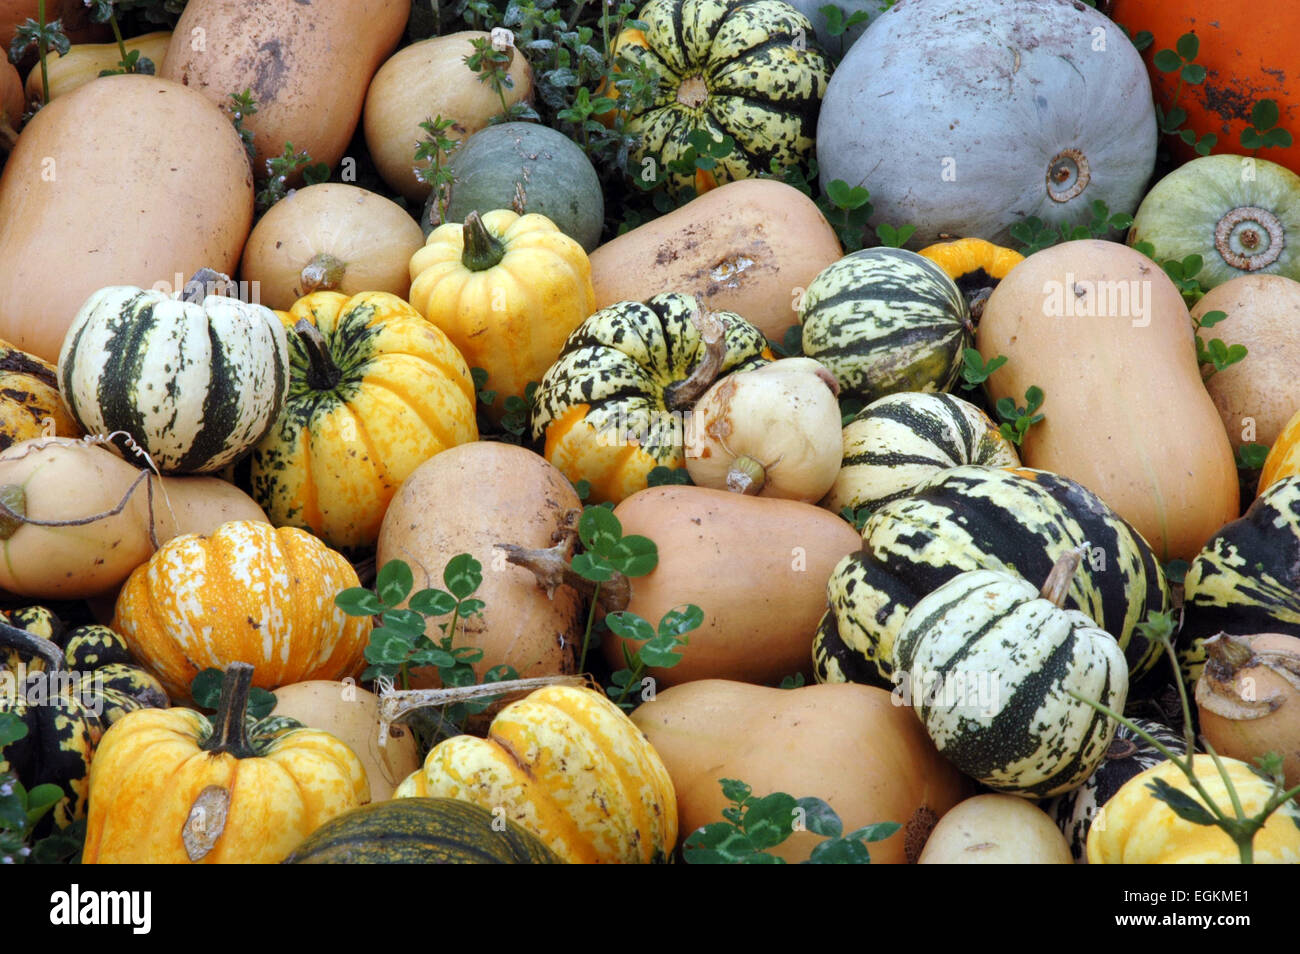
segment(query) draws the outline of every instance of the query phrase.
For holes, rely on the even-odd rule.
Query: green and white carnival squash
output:
[[[211,278],[195,278],[180,298],[131,286],[111,286],[95,292],[81,308],[68,331],[57,362],[60,393],[75,419],[88,434],[124,433],[149,456],[162,473],[191,474],[215,472],[243,456],[271,429],[283,406],[289,383],[287,339],[282,325],[270,309],[212,292]],[[137,460],[125,440],[118,441],[128,460]]]
[[[910,490],[944,470],[971,463],[991,467],[1017,467],[1021,464],[1014,445],[1001,434],[997,426],[980,408],[954,395],[905,392],[881,397],[861,410],[843,429],[843,457],[841,471],[821,505],[838,513],[845,507],[873,509],[908,494]]]
[[[881,246],[852,253],[822,270],[804,291],[799,310],[804,354],[824,364],[836,377],[843,396],[855,396],[867,402],[899,391],[945,392],[956,382],[965,349],[972,346],[973,327],[965,297],[940,266],[914,252]]]
[[[136,664],[121,635],[103,625],[68,626],[45,607],[33,606],[0,613],[0,712],[13,711],[28,727],[28,735],[4,747],[0,767],[6,762],[26,788],[52,782],[65,792],[41,825],[41,832],[53,826],[63,828],[86,815],[89,793],[89,769],[96,747],[107,728],[128,712],[147,707],[168,708],[170,700],[159,681]]]
[[[1179,658],[1185,680],[1190,687],[1199,677],[1206,658],[1204,640],[1221,632],[1239,636],[1270,632],[1300,637],[1300,477],[1288,477],[1269,486],[1251,505],[1241,518],[1226,525],[1209,541],[1191,563],[1184,580],[1184,620],[1178,636]]]
[[[562,860],[532,833],[478,805],[457,799],[412,797],[386,801],[355,808],[326,822],[284,859],[285,864],[562,864]]]
[[[1192,254],[1200,256],[1203,263],[1195,278],[1205,291],[1239,276],[1263,272],[1300,280],[1300,254],[1295,247],[1300,240],[1300,176],[1283,166],[1262,158],[1224,154],[1196,158],[1174,170],[1154,185],[1142,201],[1128,234],[1128,243],[1149,242],[1155,250],[1150,253],[1156,261],[1181,260]]]
[[[982,569],[960,574],[921,599],[906,617],[894,645],[894,682],[911,689],[909,702],[939,751],[964,773],[997,791],[1034,799],[1054,796],[1083,784],[1105,754],[1118,723],[1070,693],[1122,712],[1128,693],[1128,666],[1116,640],[1080,611],[1061,608],[1071,577],[1088,548],[1082,545],[1061,555],[1040,590],[1017,574]]]
[[[876,19],[837,67],[823,102],[817,133],[817,156],[822,187],[837,179],[869,190],[874,210],[872,222],[917,225],[907,246],[920,249],[946,235],[979,237],[1003,246],[1011,243],[1010,227],[1032,216],[1052,225],[1077,225],[1091,219],[1093,202],[1102,199],[1111,213],[1135,211],[1155,164],[1158,135],[1150,84],[1141,56],[1112,21],[1078,0],[929,0],[895,5]]]
[[[544,457],[572,481],[589,481],[592,502],[619,501],[646,487],[649,474],[656,466],[684,469],[686,429],[693,405],[721,375],[755,368],[774,358],[761,331],[733,312],[709,312],[696,297],[669,292],[643,302],[621,302],[595,312],[569,336],[560,355],[535,392],[532,419],[533,439],[544,440]]]
[[[862,530],[863,548],[841,560],[827,583],[828,605],[813,644],[814,672],[819,682],[852,681],[890,687],[893,670],[893,645],[906,616],[919,600],[962,572],[981,568],[1014,573],[1027,579],[1044,579],[1061,554],[1086,542],[1092,548],[1072,579],[1065,605],[1082,612],[1115,637],[1126,658],[1134,681],[1154,666],[1160,648],[1136,628],[1151,613],[1169,610],[1171,595],[1162,568],[1141,536],[1094,494],[1068,478],[1035,469],[1000,469],[969,465],[944,470],[905,496],[883,505],[868,518]]]
[[[1157,748],[1125,725],[1119,724],[1103,758],[1083,785],[1057,796],[1042,807],[1052,817],[1068,841],[1073,858],[1079,863],[1086,863],[1086,842],[1089,830],[1100,809],[1129,779],[1167,759]],[[1185,739],[1164,725],[1148,720],[1133,718],[1133,722],[1171,751],[1182,755],[1186,750]]]
[[[800,12],[781,0],[650,0],[636,16],[647,28],[623,30],[614,41],[614,55],[631,62],[626,71],[647,73],[656,85],[649,106],[628,106],[627,133],[639,138],[628,167],[650,184],[663,175],[670,194],[699,194],[727,182],[767,173],[774,167],[806,166],[813,153],[819,107],[830,77],[830,65],[816,43],[812,23]],[[691,136],[698,132],[716,143],[730,136],[735,148],[707,169],[693,161]]]

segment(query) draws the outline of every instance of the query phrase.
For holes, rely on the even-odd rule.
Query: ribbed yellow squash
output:
[[[1262,495],[1269,486],[1286,477],[1300,475],[1300,410],[1298,410],[1288,422],[1270,449],[1260,474],[1258,485],[1258,494]]]
[[[488,371],[488,388],[498,393],[491,412],[499,419],[507,396],[523,397],[529,382],[538,381],[557,358],[569,334],[596,309],[590,262],[580,244],[560,231],[549,218],[535,213],[520,216],[509,210],[492,210],[481,216],[471,212],[464,225],[453,223],[436,228],[410,260],[410,300],[417,310],[446,333],[471,365]]]
[[[446,335],[395,294],[369,291],[350,297],[337,292],[316,292],[299,299],[288,312],[277,312],[289,333],[290,382],[284,410],[269,434],[253,450],[250,475],[252,494],[273,524],[308,529],[334,547],[371,546],[377,541],[381,522],[398,487],[422,462],[450,447],[477,440],[474,387],[467,363]]]
[[[47,426],[49,434],[64,437],[80,437],[83,431],[69,413],[59,393],[55,366],[0,339],[0,450],[22,441],[45,435]]]
[[[268,689],[312,679],[338,679],[358,675],[371,628],[370,618],[346,616],[334,603],[335,594],[360,584],[352,564],[308,533],[294,528],[275,528],[261,521],[229,521],[207,535],[187,534],[173,538],[130,575],[119,594],[111,627],[124,636],[133,655],[160,680],[173,700],[187,700],[192,678],[207,667],[223,668],[235,660],[257,665],[255,685]]]
[[[539,690],[503,709],[493,720],[487,739],[462,734],[440,743],[428,754],[423,767],[398,786],[394,797],[453,797],[491,809],[503,808],[507,818],[533,833],[569,863],[646,863],[667,861],[677,839],[677,806],[674,788],[662,760],[638,729],[617,706],[591,689],[551,686]]]
[[[1148,786],[1157,778],[1200,803],[1200,798],[1180,768],[1166,760],[1130,779],[1107,801],[1090,828],[1086,846],[1088,864],[1157,864],[1178,863],[1201,864],[1236,864],[1241,860],[1235,843],[1217,826],[1201,826],[1179,818],[1166,803],[1156,799]],[[1293,800],[1280,807],[1254,837],[1253,862],[1257,863],[1300,864],[1300,809]],[[1257,814],[1272,793],[1272,785],[1243,761],[1221,758],[1247,816]],[[1193,756],[1196,776],[1216,805],[1231,813],[1233,806],[1215,763],[1209,755]]]
[[[356,755],[339,739],[282,716],[255,722],[246,718],[247,697],[254,667],[236,662],[227,670],[219,711],[212,720],[193,710],[181,708],[139,710],[121,718],[103,736],[90,769],[90,803],[83,863],[278,863],[324,822],[370,801],[368,779]]]

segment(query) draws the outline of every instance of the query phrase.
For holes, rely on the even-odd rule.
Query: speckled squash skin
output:
[[[394,797],[454,797],[489,808],[503,807],[507,818],[536,835],[563,859],[571,863],[650,863],[667,861],[676,843],[678,828],[676,794],[664,763],[639,730],[618,707],[590,688],[545,687],[506,707],[493,721],[486,740],[463,734],[440,743],[429,754],[422,769],[400,784]]]
[[[18,442],[50,433],[62,437],[79,437],[84,433],[69,413],[59,394],[55,366],[16,348],[0,340],[0,451]],[[45,422],[47,417],[51,426],[47,433]]]
[[[1095,820],[1086,839],[1088,864],[1236,864],[1241,860],[1235,843],[1219,827],[1197,825],[1177,817],[1167,804],[1154,798],[1149,785],[1158,778],[1199,803],[1200,799],[1181,769],[1172,762],[1164,761],[1129,780],[1104,806],[1104,825]],[[1281,806],[1255,835],[1253,863],[1300,864],[1300,808],[1293,799]],[[1243,761],[1221,757],[1247,817],[1258,814],[1273,791],[1273,785]],[[1208,755],[1194,755],[1193,768],[1198,779],[1216,804],[1230,812],[1232,803],[1214,760]]]
[[[811,21],[788,4],[763,0],[739,3],[733,0],[650,0],[637,15],[648,29],[622,31],[613,48],[658,77],[658,89],[650,107],[630,118],[626,132],[642,137],[629,165],[635,170],[646,159],[654,159],[659,171],[667,174],[668,190],[677,196],[689,188],[700,194],[723,183],[769,172],[773,161],[779,167],[805,165],[812,154],[819,106],[829,81],[830,65],[817,45]],[[698,170],[691,174],[668,171],[667,164],[685,156],[689,134],[698,128],[717,140],[730,135],[736,142],[733,153],[720,158],[712,170]]]
[[[370,617],[349,617],[334,605],[334,595],[360,583],[351,563],[305,531],[238,519],[224,524],[207,535],[187,534],[170,541],[130,575],[119,593],[111,626],[125,637],[134,655],[159,678],[173,700],[188,700],[190,683],[201,670],[240,660],[256,665],[254,685],[267,689],[312,679],[337,679],[358,674],[371,627]]]
[[[369,802],[369,787],[363,766],[348,746],[332,736],[279,716],[254,722],[239,704],[225,721],[220,710],[214,720],[186,708],[139,710],[120,719],[104,736],[90,770],[90,801],[83,864],[277,863],[327,820]],[[204,750],[215,740],[239,737],[233,749]]]
[[[370,546],[377,540],[383,517],[398,487],[422,462],[450,447],[477,440],[474,388],[468,364],[446,335],[395,294],[371,291],[350,297],[337,292],[317,292],[298,300],[288,312],[277,312],[288,334],[290,377],[284,411],[268,435],[253,450],[250,473],[252,494],[274,524],[311,530],[333,547]],[[300,320],[315,328],[323,340],[325,361],[309,336],[293,330]]]

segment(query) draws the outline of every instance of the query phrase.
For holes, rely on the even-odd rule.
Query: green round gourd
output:
[[[452,155],[447,168],[453,176],[445,221],[462,223],[470,213],[513,208],[520,214],[539,213],[552,220],[563,233],[577,240],[588,253],[599,245],[604,223],[604,195],[594,167],[581,148],[559,132],[534,123],[517,122],[492,125],[470,136]],[[434,202],[436,193],[431,193],[420,219],[426,237],[441,223]]]
[[[835,375],[843,396],[853,396],[869,402],[899,391],[945,392],[954,384],[961,367],[964,350],[972,345],[973,326],[965,297],[940,266],[912,251],[883,247],[856,251],[822,270],[806,288],[799,309],[804,354],[820,362]]]
[[[1128,234],[1128,244],[1150,243],[1155,261],[1182,260],[1191,255],[1200,255],[1203,265],[1195,277],[1202,288],[1207,291],[1234,278],[1259,272],[1300,279],[1300,177],[1286,168],[1266,159],[1224,154],[1197,158],[1174,170],[1155,184],[1139,206]]]
[[[283,862],[287,864],[562,864],[562,860],[535,836],[512,822],[472,803],[446,798],[403,798],[363,806],[332,819],[301,843]]]

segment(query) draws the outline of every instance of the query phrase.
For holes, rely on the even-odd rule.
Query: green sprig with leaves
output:
[[[38,0],[38,15],[36,19],[28,18],[16,28],[8,52],[10,63],[18,63],[24,54],[33,45],[37,46],[42,82],[43,104],[50,101],[48,74],[48,53],[52,50],[63,56],[69,52],[72,43],[63,31],[61,21],[57,19],[52,22],[46,20],[46,0]]]
[[[446,119],[440,115],[423,121],[419,125],[426,135],[417,144],[414,154],[416,178],[421,182],[430,185],[433,192],[437,197],[435,203],[437,221],[429,224],[436,225],[443,223],[446,219],[450,190],[454,177],[448,166],[451,153],[460,146],[460,141],[447,136],[447,131],[455,124],[453,119]]]
[[[61,787],[51,783],[40,784],[28,790],[10,769],[7,762],[0,761],[0,864],[21,864],[34,859],[33,837],[36,826],[64,795]],[[27,737],[28,727],[21,718],[12,712],[0,711],[0,754],[9,745]]]
[[[704,620],[703,610],[692,603],[671,610],[662,617],[657,628],[638,615],[625,611],[608,614],[605,621],[611,632],[622,639],[621,650],[625,666],[611,674],[611,684],[605,691],[615,703],[627,711],[635,708],[636,702],[628,699],[629,694],[643,682],[645,672],[649,667],[672,668],[682,661],[682,650],[689,642],[686,634],[698,628]],[[633,650],[632,644],[638,640],[643,643]]]
[[[1155,107],[1159,131],[1168,135],[1175,135],[1188,145],[1192,146],[1199,156],[1208,155],[1217,142],[1217,136],[1208,133],[1198,138],[1194,130],[1184,127],[1188,117],[1186,110],[1176,106],[1185,85],[1201,85],[1205,80],[1206,70],[1203,65],[1194,62],[1199,52],[1199,40],[1195,33],[1186,33],[1179,37],[1173,49],[1161,49],[1154,54],[1153,64],[1157,70],[1167,73],[1177,72],[1178,78],[1168,110],[1157,103]]]
[[[328,181],[330,168],[324,163],[312,163],[311,157],[305,150],[295,151],[292,143],[286,143],[282,155],[266,159],[267,176],[262,187],[256,194],[256,206],[260,215],[288,194],[288,180],[301,171],[305,184],[312,185]]]
[[[1194,317],[1193,321],[1196,333],[1197,360],[1202,369],[1202,379],[1207,382],[1214,374],[1244,359],[1247,355],[1247,348],[1240,344],[1227,345],[1222,339],[1213,338],[1206,342],[1200,333],[1203,329],[1213,327],[1228,317],[1224,311],[1215,310],[1207,312],[1198,319]]]
[[[1044,393],[1040,387],[1032,384],[1025,392],[1026,405],[1018,406],[1012,397],[1003,397],[996,402],[995,408],[1002,422],[999,426],[999,431],[1006,439],[1019,446],[1030,428],[1043,420],[1045,416],[1041,413],[1036,413],[1044,401]]]

